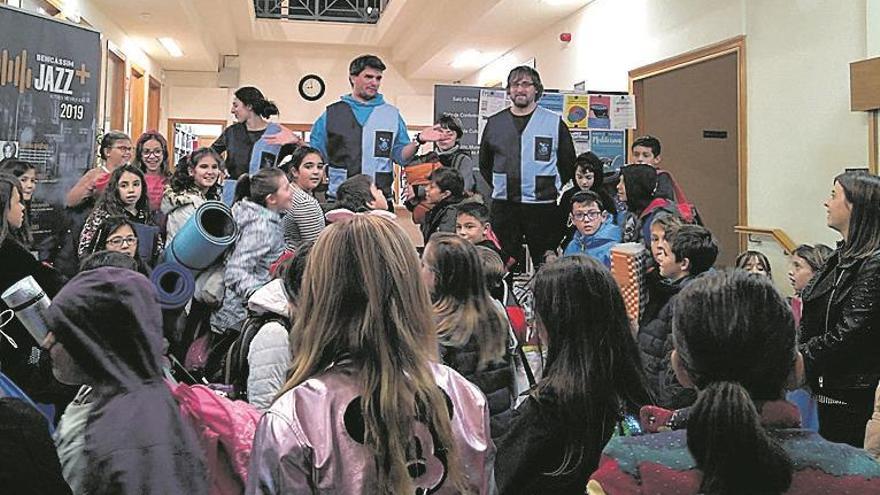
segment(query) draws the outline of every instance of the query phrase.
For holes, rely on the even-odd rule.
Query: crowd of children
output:
[[[576,158],[574,179],[549,217],[562,241],[524,285],[533,299],[517,300],[514,248],[500,244],[471,162],[452,158],[431,169],[409,203],[418,214],[425,245],[421,257],[390,211],[386,197],[366,174],[343,180],[332,203],[321,198],[326,162],[321,150],[303,145],[282,152],[278,165],[247,174],[244,155],[236,157],[232,215],[239,237],[216,264],[199,275],[193,297],[181,314],[161,308],[148,277],[199,205],[220,200],[228,166],[214,148],[199,148],[169,170],[167,142],[158,132],[144,133],[133,149],[130,137],[112,131],[101,140],[101,166],[86,172],[66,197],[68,216],[48,249],[33,240],[29,227],[37,170],[19,159],[0,163],[0,290],[30,275],[53,301],[46,315],[48,334],[38,343],[10,312],[0,313],[0,370],[5,398],[0,399],[0,480],[33,483],[15,493],[643,493],[880,493],[880,466],[864,449],[880,453],[880,435],[870,421],[880,370],[875,354],[880,338],[880,178],[850,171],[834,179],[827,224],[844,238],[838,248],[803,244],[791,253],[788,277],[795,296],[785,300],[773,285],[769,258],[757,251],[742,252],[731,270],[714,267],[720,247],[690,205],[678,201],[675,181],[660,166],[660,141],[647,135],[631,146],[636,162],[611,172],[590,151]],[[643,275],[649,299],[636,322],[630,318],[611,268],[613,247],[636,242],[650,254]],[[241,94],[242,122],[271,114],[274,106],[259,94]],[[446,115],[438,123],[447,137],[439,153],[459,153],[460,122]],[[523,350],[537,349],[539,368]],[[36,414],[33,403],[56,406]]]

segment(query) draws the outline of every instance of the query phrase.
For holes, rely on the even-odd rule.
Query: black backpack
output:
[[[248,353],[252,342],[263,326],[271,322],[276,322],[280,324],[289,332],[291,327],[288,319],[280,315],[272,313],[256,314],[250,313],[243,323],[239,333],[226,352],[224,357],[222,382],[233,387],[229,398],[247,401],[247,384],[249,373]]]

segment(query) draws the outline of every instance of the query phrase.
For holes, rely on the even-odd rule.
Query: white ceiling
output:
[[[450,64],[457,54],[468,49],[479,49],[487,58],[486,63],[534,37],[594,0],[391,0],[377,25],[357,25],[300,21],[256,20],[252,0],[87,0],[115,23],[145,52],[166,70],[217,71],[223,55],[237,54],[240,42],[286,42],[302,44],[343,44],[382,48],[391,52],[393,63],[410,79],[457,80],[474,73],[480,66],[453,68]],[[180,58],[171,58],[156,39],[167,36],[177,40],[186,56]]]

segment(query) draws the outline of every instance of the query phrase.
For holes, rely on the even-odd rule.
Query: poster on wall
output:
[[[603,161],[605,172],[615,171],[620,169],[625,163],[626,157],[626,131],[604,130],[590,130],[590,150],[594,153]]]
[[[588,130],[582,129],[572,129],[571,134],[576,154],[576,156],[591,150],[590,133]]]
[[[481,140],[483,131],[488,118],[512,105],[505,89],[480,89],[479,113],[478,143]]]
[[[461,142],[461,148],[473,152],[478,151],[478,109],[480,94],[480,88],[464,86],[446,86],[436,85],[435,89],[434,122],[443,114],[450,114],[460,119],[463,130],[463,136]],[[437,105],[437,101],[442,101],[444,105]]]
[[[93,163],[96,134],[96,118],[101,57],[99,32],[17,9],[0,5],[0,95],[0,148],[3,158],[14,156],[37,167],[38,186],[31,204],[32,226],[37,246],[52,229],[59,216],[59,210],[66,192]]]
[[[589,96],[585,94],[567,94],[565,98],[564,118],[567,125],[572,129],[583,129],[587,128],[587,123],[589,100]]]
[[[611,98],[611,113],[610,117],[611,129],[619,130],[626,129],[632,129],[636,128],[636,120],[634,95],[613,95]]]
[[[536,104],[560,116],[561,117],[563,113],[564,99],[564,95],[559,93],[545,92]]]
[[[608,129],[611,127],[609,114],[610,100],[610,96],[594,94],[589,96],[589,103],[588,126],[591,129]]]

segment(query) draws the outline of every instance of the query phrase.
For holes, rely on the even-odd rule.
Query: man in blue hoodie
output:
[[[379,89],[386,65],[375,55],[364,55],[352,60],[349,69],[349,80],[353,92],[342,96],[340,100],[326,107],[325,111],[316,121],[311,130],[310,145],[321,151],[328,162],[329,196],[335,198],[337,189],[346,179],[358,174],[367,174],[378,188],[390,199],[393,179],[393,163],[406,164],[416,153],[421,144],[437,141],[443,137],[439,129],[429,128],[424,130],[411,142],[408,136],[406,125],[397,108],[385,101]]]
[[[607,212],[598,194],[591,190],[583,190],[574,194],[571,199],[571,221],[577,229],[571,242],[565,247],[564,255],[583,254],[593,257],[610,268],[611,262],[610,249],[616,244],[621,242],[622,232]]]

